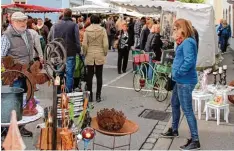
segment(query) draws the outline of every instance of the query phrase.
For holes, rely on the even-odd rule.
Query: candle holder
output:
[[[226,77],[227,76],[226,73],[227,69],[223,69],[224,73],[223,71],[223,85],[226,85],[227,84]]]
[[[223,79],[222,74],[224,73],[219,73],[220,78],[219,83],[221,86],[223,83]]]
[[[214,85],[218,84],[217,83],[217,74],[213,74],[214,76]]]

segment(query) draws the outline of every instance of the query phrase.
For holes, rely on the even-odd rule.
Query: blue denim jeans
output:
[[[74,74],[76,62],[76,57],[74,56],[70,57],[67,57],[66,66],[65,75],[66,73],[66,84],[67,90],[69,93],[72,92],[73,87],[74,83]]]
[[[18,78],[15,82],[14,80],[12,87],[20,88],[24,89],[24,93],[25,92],[27,91],[26,80],[25,78]]]
[[[192,91],[194,90],[195,86],[194,84],[180,84],[176,83],[174,87],[171,101],[172,111],[172,129],[178,131],[178,129],[180,118],[180,105],[183,111],[190,129],[191,136],[193,141],[199,140],[198,133],[197,123],[196,118],[193,111],[192,102]]]

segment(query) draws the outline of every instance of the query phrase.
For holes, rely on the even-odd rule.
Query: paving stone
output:
[[[163,130],[165,129],[165,125],[158,125],[157,124],[156,129]]]
[[[155,138],[149,138],[145,141],[148,143],[152,143],[153,144],[158,140]]]
[[[152,149],[154,145],[155,144],[149,143],[145,143],[142,148],[142,150],[152,150]]]
[[[153,149],[154,150],[168,150],[170,147],[172,140],[173,139],[159,138]]]
[[[160,121],[159,120],[158,125],[162,125],[166,126],[168,122],[164,122]]]
[[[158,139],[160,135],[161,134],[153,133],[150,135],[150,138],[153,138]]]
[[[160,134],[164,131],[159,129],[154,129],[153,133]]]

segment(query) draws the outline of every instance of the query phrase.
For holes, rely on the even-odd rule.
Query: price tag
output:
[[[56,76],[55,80],[54,85],[59,86],[60,84],[60,77],[58,76]]]

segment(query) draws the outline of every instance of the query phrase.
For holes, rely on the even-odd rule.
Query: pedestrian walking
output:
[[[145,50],[145,46],[147,41],[148,35],[150,34],[150,30],[153,25],[154,24],[152,20],[151,19],[146,21],[146,25],[143,27],[140,37],[140,48],[141,50]]]
[[[115,51],[114,46],[114,39],[117,31],[115,25],[115,24],[112,17],[109,17],[107,22],[106,23],[106,29],[108,37],[109,50]]]
[[[21,12],[16,12],[12,14],[11,19],[11,24],[3,34],[1,38],[1,55],[2,57],[9,56],[13,57],[14,61],[19,63],[22,64],[29,64],[32,60],[33,62],[33,54],[35,54],[33,46],[34,46],[33,41],[31,34],[27,29],[27,21],[28,17],[24,14]],[[15,87],[21,88],[25,90],[26,93],[27,89],[26,82],[26,77],[21,77],[14,81],[12,86]],[[28,137],[32,137],[33,136],[32,132],[29,131],[24,128],[24,126],[21,126],[20,131],[22,136]]]
[[[66,85],[68,92],[72,92],[74,83],[73,75],[74,75],[76,60],[76,55],[79,54],[80,54],[81,50],[80,46],[79,31],[78,25],[72,21],[72,10],[68,8],[65,8],[63,14],[63,19],[57,23],[52,26],[50,33],[48,37],[48,41],[52,41],[55,38],[62,38],[64,41],[64,46],[67,52],[67,57],[65,73],[66,75]]]
[[[127,65],[128,65],[129,51],[131,46],[130,35],[128,30],[127,23],[123,23],[122,25],[122,29],[119,33],[118,51],[118,63],[117,61],[118,72],[120,75],[123,71],[123,73],[126,73]]]
[[[134,23],[133,18],[130,18],[128,24],[127,22],[128,26],[129,40],[130,49],[134,44]]]
[[[222,26],[220,27],[219,27],[218,31],[218,35],[220,38],[220,47],[222,51],[222,53],[226,52],[228,44],[228,41],[231,36],[231,29],[230,24],[229,26],[226,20],[223,20]]]
[[[49,31],[53,25],[51,22],[52,21],[48,18],[45,18],[45,23],[44,24],[48,27]]]
[[[28,19],[27,24],[28,31],[30,32],[32,37],[34,50],[33,53],[34,51],[33,58],[34,56],[34,60],[39,60],[42,64],[43,62],[43,53],[41,45],[41,41],[40,40],[41,36],[38,34],[36,30],[34,30],[33,26],[34,22],[33,24],[33,19]]]
[[[162,134],[162,136],[167,137],[178,137],[179,135],[178,131],[180,119],[180,106],[187,120],[189,126],[191,137],[188,141],[186,145],[179,147],[183,150],[189,150],[200,149],[200,145],[198,133],[197,122],[196,118],[193,111],[192,100],[192,92],[197,84],[198,80],[196,69],[197,55],[197,47],[195,39],[193,37],[193,29],[186,19],[177,19],[174,24],[174,37],[176,41],[177,45],[176,52],[172,67],[172,78],[176,83],[174,87],[172,96],[171,100],[172,112],[172,127],[167,132]]]
[[[146,23],[146,19],[147,18],[143,17],[142,18],[137,20],[134,26],[134,46],[136,49],[140,49],[140,37],[142,30],[143,27]]]
[[[47,39],[49,32],[49,28],[45,25],[44,24],[43,20],[40,18],[39,17],[37,21],[37,25],[38,31],[40,36],[41,35],[46,43],[47,43]]]
[[[88,71],[87,76],[87,88],[89,92],[90,90],[90,101],[93,101],[93,97],[92,84],[94,73],[96,76],[97,82],[96,101],[98,102],[102,101],[101,95],[103,80],[103,66],[105,63],[106,58],[108,51],[108,41],[107,34],[105,28],[101,27],[100,24],[100,18],[96,15],[92,15],[90,19],[91,23],[91,25],[87,28],[86,29],[84,35],[83,42],[82,47],[83,45],[83,51],[85,58],[85,63],[87,67]]]
[[[147,40],[145,48],[146,53],[147,52],[154,52],[156,56],[156,57],[152,59],[154,60],[160,61],[161,60],[162,50],[161,51],[163,44],[163,43],[161,39],[160,30],[160,25],[156,24],[154,25],[153,25],[150,31],[150,33]]]

